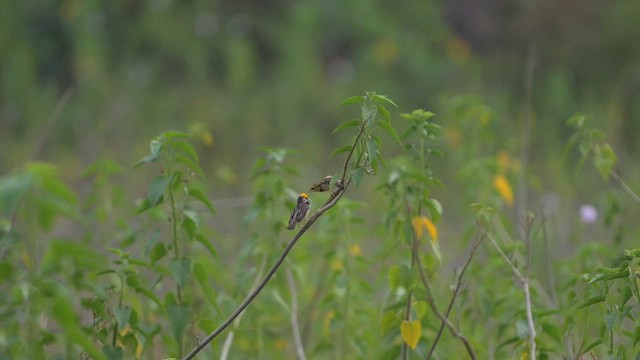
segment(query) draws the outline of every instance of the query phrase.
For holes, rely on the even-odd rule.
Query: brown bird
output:
[[[313,192],[325,192],[330,190],[330,183],[332,179],[332,175],[328,175],[330,176],[327,176],[321,181],[311,186],[310,191]]]

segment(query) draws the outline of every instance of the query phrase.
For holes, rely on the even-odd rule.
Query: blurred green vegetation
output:
[[[411,125],[399,114],[423,108],[434,112],[442,131],[430,150],[444,155],[429,160],[428,171],[442,183],[420,190],[420,196],[436,198],[445,210],[437,223],[443,262],[431,258],[429,268],[442,308],[448,296],[449,274],[464,258],[477,221],[470,203],[481,202],[497,209],[503,233],[517,234],[525,210],[533,211],[548,230],[556,284],[547,277],[543,251],[534,254],[533,271],[540,281],[536,306],[568,315],[559,324],[543,321],[542,349],[552,358],[566,348],[579,349],[579,340],[568,334],[587,326],[586,340],[639,329],[623,325],[623,315],[602,325],[603,314],[616,314],[613,287],[588,287],[584,273],[636,263],[632,255],[621,261],[623,249],[637,246],[639,209],[617,180],[618,174],[632,190],[640,189],[638,154],[640,150],[640,4],[637,0],[599,1],[481,1],[465,0],[406,2],[351,0],[303,1],[29,0],[0,2],[0,236],[0,289],[10,286],[12,296],[0,304],[0,312],[14,336],[26,321],[26,339],[37,341],[43,348],[21,349],[18,338],[0,338],[0,353],[40,358],[47,346],[70,357],[74,346],[52,340],[60,331],[93,356],[102,350],[87,332],[78,335],[73,325],[79,316],[86,325],[91,316],[72,314],[80,307],[94,311],[96,337],[107,338],[109,318],[128,319],[121,306],[110,313],[139,255],[154,269],[137,269],[144,284],[131,283],[124,298],[137,314],[134,330],[118,327],[118,345],[103,351],[117,359],[117,348],[149,358],[180,354],[232,310],[282,247],[282,227],[297,193],[340,168],[343,158],[328,156],[332,149],[351,142],[345,133],[331,134],[338,124],[357,116],[351,109],[335,107],[345,98],[371,89],[390,96],[399,106],[389,111],[400,134]],[[324,229],[295,250],[289,264],[299,285],[303,340],[315,358],[361,358],[374,354],[391,359],[401,353],[395,314],[385,317],[380,335],[380,312],[402,309],[402,290],[386,289],[388,268],[412,260],[384,222],[393,215],[387,205],[398,198],[379,191],[393,173],[414,166],[402,159],[403,148],[383,134],[382,155],[393,161],[374,182],[366,180],[317,225]],[[158,314],[179,318],[188,310],[181,300],[163,298],[170,285],[145,294],[147,282],[179,272],[178,262],[153,264],[172,249],[164,246],[168,214],[157,207],[143,216],[135,214],[151,198],[160,203],[160,190],[148,195],[168,169],[132,166],[149,152],[149,140],[168,130],[189,132],[199,160],[198,198],[208,196],[217,210],[215,216],[195,216],[189,207],[182,208],[189,239],[197,237],[193,273],[197,282],[185,296],[193,310],[188,325],[171,323],[175,333],[187,332],[186,347],[177,351],[167,324],[157,325]],[[482,266],[472,267],[469,288],[457,309],[463,330],[482,357],[520,354],[525,348],[520,292],[498,256],[488,251],[480,254]],[[255,303],[237,329],[236,352],[251,357],[278,358],[295,356],[288,328],[288,287],[282,275],[270,293]],[[590,317],[570,307],[598,296],[607,297],[607,309]],[[50,312],[58,327],[37,336],[38,319],[30,315]],[[582,205],[593,205],[599,214],[595,223],[582,223],[579,212]],[[428,312],[423,339],[434,338],[438,319]],[[270,177],[255,179],[256,163],[276,164]],[[440,356],[460,349],[456,338],[444,336]],[[603,132],[566,147],[575,132],[590,133],[592,127]],[[577,112],[588,125],[577,129],[566,123]],[[542,287],[562,289],[551,300],[540,295]],[[430,343],[422,339],[413,355],[424,357]],[[109,265],[115,274],[105,282],[100,272]],[[30,300],[27,284],[39,290],[40,297]],[[168,315],[158,311],[162,307],[179,309]],[[46,299],[56,293],[52,312]],[[518,245],[507,244],[508,250],[521,251]],[[482,341],[489,332],[496,343]],[[219,354],[222,340],[210,351]],[[95,294],[91,300],[74,295]],[[528,197],[522,210],[522,190]],[[613,170],[617,178],[602,177]]]

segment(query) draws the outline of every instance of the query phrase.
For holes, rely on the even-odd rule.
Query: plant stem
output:
[[[427,357],[427,360],[431,358],[445,326],[451,331],[451,333],[461,341],[470,358],[474,360],[476,359],[476,355],[473,350],[469,341],[449,320],[449,315],[462,286],[462,278],[478,248],[484,238],[484,234],[482,237],[476,237],[476,240],[469,256],[458,277],[455,288],[445,314],[442,314],[438,308],[433,295],[429,281],[422,265],[419,254],[414,252],[414,258],[418,266],[418,273],[427,293],[427,301],[433,312],[441,321],[440,328]]]
[[[299,360],[306,360],[306,357],[300,334],[300,329],[298,321],[298,297],[297,290],[295,284],[295,280],[292,272],[289,267],[286,272],[287,276],[287,280],[291,295],[291,323],[294,340],[295,347],[297,355]]]
[[[640,196],[633,191],[622,179],[619,174],[612,170],[611,175],[612,179],[631,197],[634,201],[640,205]]]
[[[487,236],[491,241],[495,248],[503,259],[510,267],[514,275],[523,288],[525,296],[525,302],[527,322],[529,331],[530,345],[530,353],[531,359],[536,360],[536,345],[535,341],[536,335],[535,325],[532,313],[532,305],[529,286],[529,279],[524,277],[513,263],[503,251],[495,239],[487,232]]]
[[[184,358],[184,360],[192,359],[196,355],[218,335],[228,327],[257,296],[266,285],[284,261],[293,247],[304,233],[314,224],[316,220],[339,201],[343,195],[349,184],[349,180],[344,185],[344,189],[337,189],[322,207],[313,214],[307,222],[289,242],[277,260],[267,273],[265,277],[229,317],[216,329],[209,335],[189,353]]]

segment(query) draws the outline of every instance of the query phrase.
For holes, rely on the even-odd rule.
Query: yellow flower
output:
[[[496,175],[493,180],[493,185],[496,190],[503,199],[508,206],[512,206],[514,201],[513,191],[510,184],[504,175]]]

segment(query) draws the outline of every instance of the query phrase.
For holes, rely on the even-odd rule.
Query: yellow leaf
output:
[[[325,315],[323,321],[323,336],[328,338],[329,336],[330,338],[331,333],[330,329],[332,320],[335,316],[335,312],[333,310],[329,310]]]
[[[412,218],[412,225],[417,238],[421,238],[423,234],[424,231],[422,223],[422,218],[419,216],[417,216]]]
[[[401,336],[404,342],[413,349],[415,349],[422,334],[421,331],[421,325],[420,321],[416,320],[412,321],[408,321],[404,320],[401,324]]]
[[[362,251],[359,245],[357,244],[353,244],[351,245],[350,245],[348,250],[351,256],[357,257],[362,255]]]
[[[496,175],[493,180],[493,185],[496,190],[500,195],[508,206],[513,205],[513,192],[511,186],[505,176],[501,175]]]
[[[521,360],[527,360],[528,358],[528,354],[526,351],[522,353],[521,356]]]
[[[335,271],[340,271],[344,269],[344,265],[341,259],[336,259],[331,262],[331,269]]]
[[[425,217],[422,217],[422,222],[425,227],[427,230],[433,242],[438,240],[438,232],[436,227],[431,220]]]
[[[501,150],[497,155],[497,160],[500,170],[504,172],[505,171],[509,168],[510,160],[508,152],[504,150]]]
[[[274,346],[275,350],[279,352],[285,351],[287,347],[287,343],[286,341],[282,339],[279,339],[275,341]]]

